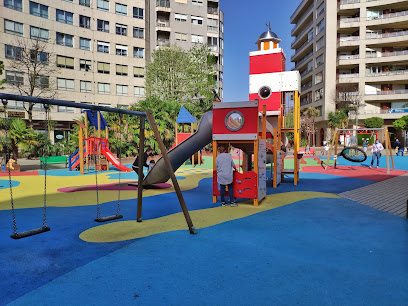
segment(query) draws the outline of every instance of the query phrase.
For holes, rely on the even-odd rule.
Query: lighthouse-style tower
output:
[[[281,41],[275,33],[270,30],[270,25],[268,25],[268,30],[260,35],[259,39],[255,42],[258,46],[258,50],[249,53],[250,57],[250,73],[249,100],[259,99],[259,107],[261,111],[264,104],[267,106],[267,115],[275,115],[279,112],[282,102],[282,92],[287,91],[296,90],[293,85],[297,88],[300,84],[300,77],[296,76],[300,73],[297,71],[283,73],[286,68],[286,57],[283,51],[278,45]]]

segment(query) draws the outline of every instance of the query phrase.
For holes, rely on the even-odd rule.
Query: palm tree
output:
[[[306,133],[309,145],[313,145],[314,141],[313,143],[315,132],[315,118],[319,116],[320,115],[320,111],[314,107],[311,106],[306,109],[302,111],[301,118],[301,126],[302,130]]]

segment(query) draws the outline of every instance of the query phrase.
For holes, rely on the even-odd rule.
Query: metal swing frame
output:
[[[390,138],[389,134],[388,129],[387,127],[384,128],[375,128],[353,129],[340,129],[336,128],[334,134],[334,138],[333,136],[331,147],[330,145],[327,161],[325,166],[325,170],[327,170],[330,160],[333,149],[334,147],[334,157],[335,155],[334,164],[334,168],[338,167],[337,166],[337,150],[338,144],[339,132],[344,131],[357,131],[361,130],[368,131],[384,131],[385,133],[385,144],[386,154],[387,170],[387,174],[391,173],[390,172],[390,164],[389,159],[391,159],[392,168],[395,172],[395,166],[393,157],[392,152]]]
[[[196,230],[193,224],[179,185],[169,159],[158,129],[153,116],[152,111],[148,110],[144,111],[132,111],[123,109],[113,108],[74,102],[54,99],[50,99],[10,94],[0,93],[0,98],[6,107],[8,100],[20,101],[30,103],[37,103],[50,105],[63,106],[86,109],[97,111],[103,111],[116,113],[125,115],[138,116],[140,119],[140,129],[139,156],[142,156],[144,152],[145,126],[146,119],[147,120],[153,131],[171,179],[187,224],[189,229],[190,234],[196,234]],[[136,222],[142,222],[142,218],[143,188],[138,188],[137,215]],[[138,176],[142,177],[143,170],[142,163],[142,158],[139,158],[139,171]],[[9,174],[10,189],[11,197],[11,205],[14,206],[12,193],[11,174]],[[4,115],[8,117],[7,114]]]

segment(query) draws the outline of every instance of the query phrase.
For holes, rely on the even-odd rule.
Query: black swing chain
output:
[[[119,163],[122,164],[122,158],[121,154],[122,144],[122,114],[119,114],[119,118],[120,122],[119,127]],[[119,170],[118,189],[118,201],[117,205],[116,214],[117,216],[120,215],[120,196],[121,178],[121,174],[122,170],[120,168]]]
[[[94,154],[94,168],[95,176],[96,192],[97,210],[97,219],[101,219],[101,214],[99,202],[99,194],[98,183],[97,164],[97,156],[96,158],[97,152],[97,144],[95,130],[94,132]],[[92,115],[94,118],[95,112],[94,110],[91,110]]]
[[[5,128],[5,144],[7,148],[6,159],[5,157],[6,167],[8,168],[9,185],[11,204],[12,211],[13,225],[13,234],[17,236],[18,234],[17,226],[16,222],[15,213],[14,203],[12,187],[11,172],[11,164],[7,167],[8,161],[7,159],[11,160],[10,150],[8,140],[8,124],[7,107],[8,101],[4,99],[2,99],[2,103],[4,107]]]
[[[46,195],[47,195],[46,189],[47,191],[47,160],[48,156],[49,136],[49,105],[47,104],[43,104],[44,110],[45,108],[46,128],[46,138],[45,147],[43,151],[44,161],[45,161],[44,166],[44,201],[43,220],[42,225],[43,227],[47,227],[46,220],[46,215],[47,199]]]

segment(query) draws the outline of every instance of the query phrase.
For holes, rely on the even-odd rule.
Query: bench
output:
[[[315,154],[315,150],[312,148],[309,149],[309,151],[306,151],[304,148],[300,148],[298,153],[301,153],[305,155],[312,155],[314,156]]]
[[[50,156],[46,158],[44,157],[40,157],[40,162],[41,168],[44,164],[45,166],[45,158],[46,160],[47,165],[50,164],[65,164],[65,166],[66,168],[68,164],[68,160],[67,156]]]

